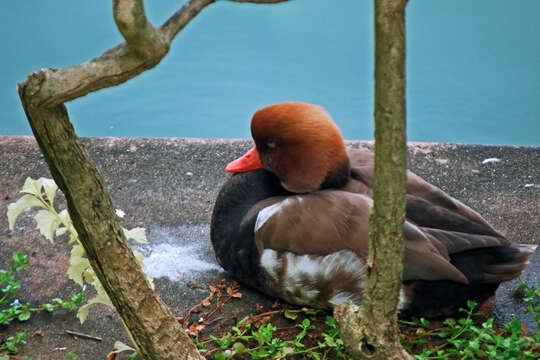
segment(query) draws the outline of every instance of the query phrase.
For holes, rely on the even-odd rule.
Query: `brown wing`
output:
[[[266,200],[269,205],[259,212],[255,227],[255,237],[259,250],[270,249],[280,252],[284,251],[299,254],[328,255],[343,250],[351,250],[365,261],[368,249],[369,219],[373,202],[369,197],[344,191],[326,190],[308,194],[291,196],[284,198],[275,198],[276,202]],[[405,247],[404,252],[404,280],[414,280],[418,279],[431,280],[447,279],[467,283],[466,277],[449,262],[446,248],[434,237],[427,235],[412,223],[406,222],[404,226]]]
[[[407,219],[422,227],[484,235],[502,237],[480,214],[435,186],[427,182],[412,172],[407,171]],[[353,180],[347,190],[372,196],[374,172],[374,155],[370,152],[354,149],[349,149],[348,153],[352,168],[351,173]]]

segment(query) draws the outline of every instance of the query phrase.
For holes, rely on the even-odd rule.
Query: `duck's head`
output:
[[[322,107],[312,104],[297,102],[286,102],[261,109],[254,114],[251,124],[251,133],[256,145],[243,156],[230,163],[226,168],[226,172],[242,172],[264,168],[276,174],[285,188],[292,192],[301,193],[314,191],[319,189],[344,186],[349,178],[350,166],[342,136],[338,128],[329,115]]]

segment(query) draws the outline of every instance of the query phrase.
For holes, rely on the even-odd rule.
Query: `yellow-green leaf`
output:
[[[83,324],[87,318],[90,305],[91,304],[86,304],[80,307],[79,308],[77,312],[77,317],[80,321],[81,324]]]
[[[151,289],[155,291],[155,285],[153,281],[153,278],[150,277],[145,275],[147,280],[148,280],[149,284]]]
[[[285,318],[293,320],[297,319],[298,315],[296,312],[293,312],[288,309],[286,311],[285,309],[284,316]]]
[[[100,303],[106,305],[114,310],[114,306],[110,300],[105,290],[102,285],[99,281],[97,277],[96,276],[94,282],[91,283],[94,287],[97,293],[97,296],[89,300],[88,303]]]
[[[43,178],[38,179],[38,181],[43,188],[48,200],[51,205],[53,204],[55,195],[58,188],[58,187],[54,181],[55,180],[45,178],[41,177]]]
[[[82,325],[88,316],[89,307],[93,304],[100,303],[108,306],[113,309],[115,309],[105,292],[98,280],[97,281],[97,277],[96,280],[93,284],[97,291],[98,295],[92,299],[88,300],[87,304],[80,307],[77,313],[77,317],[80,321]],[[101,291],[96,284],[96,282],[101,287]]]
[[[37,227],[40,231],[40,233],[52,243],[54,242],[54,235],[56,228],[60,225],[60,221],[56,215],[47,210],[39,210],[37,214],[34,217],[37,223]]]
[[[8,226],[10,230],[13,230],[14,225],[16,220],[21,213],[26,209],[34,207],[39,207],[44,208],[43,203],[38,199],[31,195],[27,194],[18,199],[15,203],[9,204],[7,213],[8,221]]]
[[[90,263],[87,258],[83,258],[84,250],[82,246],[77,245],[72,248],[69,261],[70,265],[67,271],[68,277],[74,281],[81,286],[83,286],[83,275],[87,270],[91,269]]]
[[[55,236],[59,237],[60,236],[64,234],[65,232],[66,234],[67,228],[65,227],[60,227],[56,229]]]
[[[124,233],[128,241],[129,240],[133,240],[139,243],[148,243],[145,232],[145,228],[137,227],[130,230],[123,228]]]
[[[26,178],[26,179],[22,189],[20,192],[23,193],[35,195],[40,195],[41,193],[41,184],[39,180],[35,180],[30,177]]]
[[[64,209],[58,214],[65,226],[69,224],[72,224],[69,214],[67,210],[68,209]]]
[[[21,191],[19,192],[35,195],[41,197],[42,187],[46,195],[48,201],[51,205],[53,204],[56,191],[58,188],[54,180],[42,177],[36,180],[35,180],[30,177],[28,177],[25,182]]]
[[[116,354],[125,351],[131,351],[135,352],[136,350],[128,345],[125,344],[119,341],[115,341],[113,348],[114,350],[110,353],[108,355],[110,358],[111,354]]]
[[[144,262],[144,256],[140,252],[136,250],[132,250],[135,257],[137,261],[143,270],[145,269]]]

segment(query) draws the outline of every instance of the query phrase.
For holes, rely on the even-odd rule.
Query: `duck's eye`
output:
[[[273,149],[274,148],[276,147],[276,143],[273,141],[268,141],[267,144],[268,147]]]

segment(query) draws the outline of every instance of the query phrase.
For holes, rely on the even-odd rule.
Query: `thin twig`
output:
[[[184,317],[182,323],[182,327],[185,328],[186,328],[187,325],[190,318],[192,312],[196,309],[202,305],[202,302],[193,306],[187,313]]]
[[[65,333],[74,336],[89,339],[98,341],[102,341],[102,338],[95,336],[82,333],[69,330],[65,330]]]

